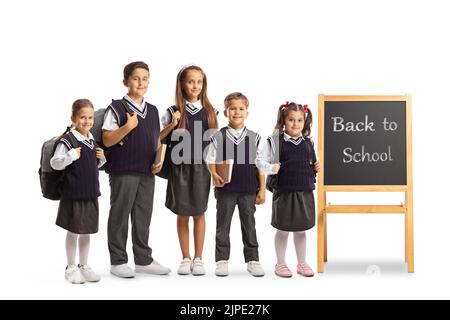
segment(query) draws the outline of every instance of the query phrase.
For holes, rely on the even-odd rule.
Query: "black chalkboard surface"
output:
[[[406,136],[406,101],[324,101],[324,185],[407,185]]]

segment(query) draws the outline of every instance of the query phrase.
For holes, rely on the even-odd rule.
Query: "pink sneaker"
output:
[[[292,274],[288,267],[287,268],[286,264],[276,264],[275,267],[275,273],[276,275],[281,277],[286,278],[292,277]]]
[[[309,265],[305,263],[299,263],[297,266],[297,273],[305,277],[312,277],[314,276],[314,272],[313,271]]]

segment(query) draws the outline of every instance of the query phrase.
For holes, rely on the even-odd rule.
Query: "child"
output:
[[[182,150],[182,154],[176,154],[177,145],[175,145],[172,154],[172,161],[169,173],[165,206],[177,215],[177,229],[182,255],[182,260],[178,269],[178,274],[183,275],[191,274],[200,276],[206,273],[202,259],[202,255],[205,233],[205,218],[204,214],[207,209],[211,177],[203,158],[203,152],[209,142],[210,137],[207,131],[211,129],[217,129],[217,113],[211,104],[207,96],[207,82],[206,75],[199,66],[189,65],[178,72],[177,79],[175,101],[175,106],[170,107],[163,116],[161,120],[164,127],[160,135],[161,140],[165,139],[173,129],[178,128],[172,135],[172,142],[174,134],[184,133],[183,142],[188,140],[188,147]],[[194,260],[191,260],[189,249],[189,219],[192,215],[194,222],[194,243],[195,247]],[[183,158],[176,158],[179,155]]]
[[[85,282],[98,282],[101,278],[87,265],[90,241],[90,234],[97,233],[99,216],[98,199],[100,195],[98,167],[102,166],[106,161],[102,150],[96,146],[92,135],[89,131],[93,125],[94,111],[92,103],[86,99],[79,99],[72,104],[72,129],[67,133],[61,136],[57,142],[54,154],[50,161],[51,167],[56,170],[65,170],[61,187],[61,195],[56,223],[60,227],[67,230],[66,243],[67,266],[65,272],[65,279],[69,282],[75,284],[81,284]],[[79,265],[75,264],[77,241],[79,246]]]
[[[152,249],[148,246],[149,229],[152,213],[155,179],[154,174],[161,170],[161,164],[153,164],[159,144],[159,116],[157,108],[144,100],[144,95],[147,91],[149,80],[149,68],[144,62],[138,61],[125,65],[123,84],[128,88],[128,94],[121,100],[114,100],[106,111],[103,127],[103,142],[106,147],[112,147],[107,155],[108,161],[107,172],[109,176],[111,191],[110,203],[111,205],[108,223],[108,245],[110,253],[111,273],[117,277],[126,278],[134,278],[135,272],[142,273],[164,275],[169,273],[170,269],[161,265],[152,258]],[[134,271],[127,265],[128,261],[126,246],[128,231],[128,221],[131,212],[132,238],[135,267]],[[133,113],[129,115],[125,103]]]
[[[286,104],[279,107],[277,123],[275,129],[279,132],[271,135],[257,160],[258,168],[262,169],[269,174],[277,174],[277,183],[274,189],[272,208],[272,226],[278,229],[275,236],[275,248],[277,256],[277,263],[275,267],[275,274],[281,277],[291,277],[292,273],[286,265],[285,256],[289,232],[293,232],[294,242],[298,261],[297,273],[307,277],[313,276],[314,272],[305,260],[306,254],[306,236],[305,231],[315,226],[315,205],[313,193],[315,178],[315,174],[320,168],[316,158],[312,142],[310,138],[312,115],[306,106],[286,102]],[[277,163],[276,153],[279,153],[279,163]]]
[[[259,263],[258,244],[256,235],[254,214],[256,210],[255,204],[262,204],[265,200],[265,177],[264,172],[258,170],[255,165],[256,155],[260,140],[260,136],[256,133],[247,129],[244,123],[248,115],[249,102],[246,96],[238,92],[228,94],[224,101],[225,107],[224,115],[229,119],[228,127],[224,127],[211,138],[207,160],[215,187],[215,194],[217,201],[216,248],[216,259],[217,267],[215,272],[216,276],[228,276],[228,262],[230,254],[230,241],[229,237],[231,222],[236,205],[238,205],[244,249],[244,254],[247,270],[250,274],[256,277],[264,276],[264,272]],[[216,164],[228,159],[233,159],[233,168],[230,182],[225,185],[223,178],[216,172]]]

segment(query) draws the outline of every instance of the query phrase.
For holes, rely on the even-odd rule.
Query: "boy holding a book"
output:
[[[255,204],[263,204],[265,200],[265,178],[264,173],[256,168],[255,162],[260,142],[260,135],[246,128],[244,123],[248,115],[249,102],[246,96],[241,93],[237,92],[228,95],[224,100],[225,108],[224,113],[230,123],[212,136],[206,160],[214,183],[217,203],[216,245],[215,256],[217,265],[215,273],[218,276],[228,276],[228,262],[230,254],[230,242],[229,235],[232,218],[236,205],[238,205],[244,249],[244,254],[247,270],[252,275],[258,277],[265,274],[259,262],[258,247],[254,214],[256,210]]]

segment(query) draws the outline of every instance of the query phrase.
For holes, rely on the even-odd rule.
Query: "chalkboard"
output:
[[[323,114],[324,138],[324,185],[407,185],[407,177],[406,101],[325,101]]]

